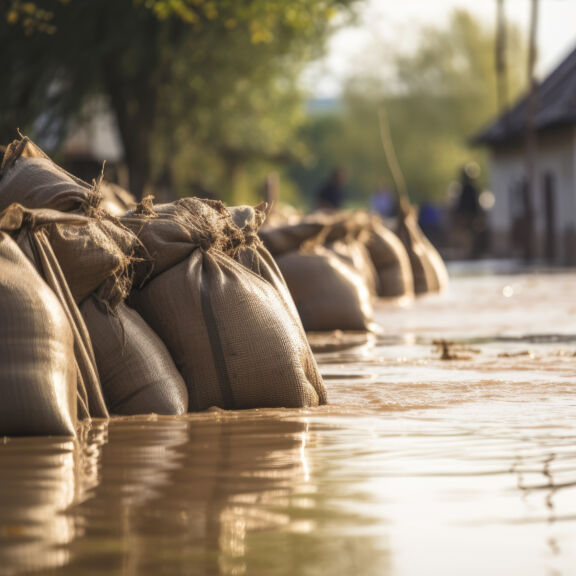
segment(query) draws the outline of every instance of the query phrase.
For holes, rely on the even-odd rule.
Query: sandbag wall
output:
[[[246,207],[230,212],[222,204],[192,199],[156,207],[148,200],[118,220],[112,213],[98,187],[88,185],[61,169],[25,137],[7,147],[0,170],[0,290],[4,315],[0,330],[0,434],[73,434],[78,420],[112,415],[148,413],[177,414],[209,408],[304,407],[327,403],[326,391],[290,293],[274,261],[256,233],[264,218],[263,210]]]
[[[374,328],[372,303],[373,297],[392,298],[413,298],[415,291],[413,269],[410,257],[403,243],[397,235],[385,226],[378,216],[362,212],[341,212],[316,212],[302,218],[298,223],[262,229],[260,233],[264,243],[275,258],[290,290],[307,331],[366,331]]]

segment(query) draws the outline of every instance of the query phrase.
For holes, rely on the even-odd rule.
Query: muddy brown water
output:
[[[372,339],[359,335],[310,336],[330,392],[331,405],[315,410],[216,411],[179,418],[142,417],[97,421],[82,429],[79,442],[47,438],[0,439],[0,574],[141,575],[399,576],[408,575],[532,575],[569,576],[576,572],[576,274],[532,275],[455,277],[447,295],[424,297],[411,306],[380,302],[376,310],[383,332]]]

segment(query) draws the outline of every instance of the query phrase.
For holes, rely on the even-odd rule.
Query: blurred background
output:
[[[224,0],[2,0],[0,28],[0,144],[7,144],[22,131],[72,173],[89,181],[98,178],[105,160],[105,177],[120,184],[139,198],[151,192],[161,201],[192,195],[220,198],[230,204],[258,203],[272,186],[280,202],[305,212],[317,207],[321,189],[337,195],[338,208],[374,210],[387,219],[396,216],[398,183],[389,152],[393,150],[411,201],[419,206],[419,225],[447,259],[503,257],[556,265],[576,264],[576,34],[576,2],[568,0]]]

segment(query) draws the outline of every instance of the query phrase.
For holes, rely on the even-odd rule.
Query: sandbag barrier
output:
[[[374,331],[372,303],[373,297],[403,297],[443,289],[447,280],[443,261],[407,214],[400,215],[398,236],[376,216],[360,212],[314,213],[284,226],[261,228],[267,217],[266,206],[226,208],[221,202],[189,198],[155,206],[151,197],[135,205],[129,194],[98,181],[91,186],[61,169],[25,137],[6,147],[0,171],[0,287],[4,308],[10,308],[0,329],[0,434],[74,434],[78,420],[121,414],[155,413],[177,415],[209,408],[308,407],[327,403],[327,394],[305,331]],[[57,334],[50,326],[61,326]]]
[[[0,330],[0,435],[74,435],[78,422],[88,418],[141,413],[181,414],[216,406],[227,409],[316,406],[327,402],[326,390],[289,291],[276,264],[257,234],[266,214],[261,207],[244,207],[229,211],[220,203],[190,199],[155,207],[149,199],[118,219],[103,195],[101,182],[90,186],[60,168],[26,137],[7,146],[0,169],[0,292],[5,312]]]
[[[304,325],[307,331],[368,330],[372,325],[370,297],[412,299],[415,295],[442,291],[448,286],[448,275],[443,260],[419,228],[413,214],[400,213],[396,233],[387,227],[379,216],[361,211],[318,211],[303,217],[296,223],[262,229],[259,234],[279,265],[296,303]]]

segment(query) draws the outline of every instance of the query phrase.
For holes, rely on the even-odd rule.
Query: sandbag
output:
[[[186,413],[188,409],[188,392],[185,384],[164,344],[136,311],[121,303],[112,308],[108,303],[94,296],[90,296],[82,304],[80,308],[91,338],[105,401],[110,412],[114,414],[125,415],[153,413],[169,415],[178,415]]]
[[[86,183],[68,173],[56,164],[39,148],[27,138],[22,138],[11,143],[7,148],[0,172],[0,212],[15,202],[27,208],[47,208],[67,212],[79,212],[86,213],[87,207],[95,198],[92,187]]]
[[[29,209],[50,209],[89,216],[90,220],[81,227],[68,225],[65,221],[45,224],[51,246],[58,260],[74,298],[79,303],[111,276],[116,276],[119,290],[125,297],[129,291],[131,276],[127,274],[137,242],[136,237],[100,208],[102,197],[99,191],[68,173],[58,166],[26,137],[13,142],[8,148],[2,167],[2,176],[0,180],[0,211],[13,203],[17,203]]]
[[[71,291],[77,303],[81,302],[113,275],[117,280],[117,287],[125,297],[129,292],[131,280],[130,272],[131,256],[138,241],[132,233],[110,221],[104,220],[90,219],[81,227],[62,223],[55,223],[47,227],[49,241],[63,271]]]
[[[273,256],[276,256],[297,250],[301,247],[303,243],[321,234],[326,225],[320,222],[306,222],[302,221],[296,224],[285,225],[274,228],[268,228],[264,230],[260,230],[259,234],[264,244]]]
[[[308,250],[288,253],[277,258],[277,264],[288,286],[297,308],[304,327],[307,331],[332,331],[337,330],[364,331],[373,329],[373,311],[369,291],[363,279],[356,271],[325,247],[317,246]]]
[[[190,409],[194,411],[214,406],[230,409],[265,407],[290,407],[315,406],[326,402],[325,390],[311,361],[308,344],[302,339],[298,323],[278,296],[275,288],[218,250],[195,250],[188,259],[166,271],[149,282],[143,289],[133,292],[130,301],[166,344],[188,386]]]
[[[406,206],[399,211],[396,233],[405,246],[409,257],[414,277],[414,290],[416,294],[442,291],[447,288],[449,282],[448,273],[444,262],[436,249],[425,236],[418,224],[416,211],[411,206]]]
[[[369,225],[365,239],[365,244],[378,276],[377,292],[379,297],[412,297],[414,293],[414,280],[411,263],[407,252],[401,240],[378,219],[374,219]]]
[[[67,317],[74,336],[74,360],[76,364],[78,416],[81,420],[88,417],[108,417],[108,412],[101,391],[96,364],[89,336],[85,325],[48,238],[47,229],[55,223],[81,227],[89,222],[89,218],[76,214],[69,214],[52,210],[28,210],[17,204],[14,204],[0,214],[0,229],[9,232],[23,252],[32,263],[34,267],[56,296]]]
[[[245,240],[222,205],[189,198],[169,206],[163,205],[158,209],[163,213],[150,216],[150,225],[141,227],[146,232],[140,239],[151,254],[155,252],[154,244],[159,240],[158,234],[151,234],[152,227],[160,231],[159,221],[164,220],[163,227],[172,222],[186,229],[191,250],[188,257],[157,275],[153,275],[138,289],[132,292],[129,303],[135,307],[167,346],[188,387],[190,410],[202,410],[212,406],[233,409],[264,407],[294,407],[313,406],[326,403],[326,391],[307,342],[298,316],[288,307],[275,286],[236,261],[225,252],[236,253]],[[175,235],[181,246],[184,237]],[[159,262],[160,269],[164,268],[165,262]]]
[[[77,417],[76,406],[77,384],[73,334],[66,315],[57,299],[16,244],[6,233],[0,233],[0,436],[27,435],[74,435]]]
[[[347,238],[342,240],[337,240],[326,245],[327,248],[332,251],[345,262],[349,264],[363,279],[371,295],[377,295],[378,291],[379,279],[371,258],[364,243],[354,238]]]

